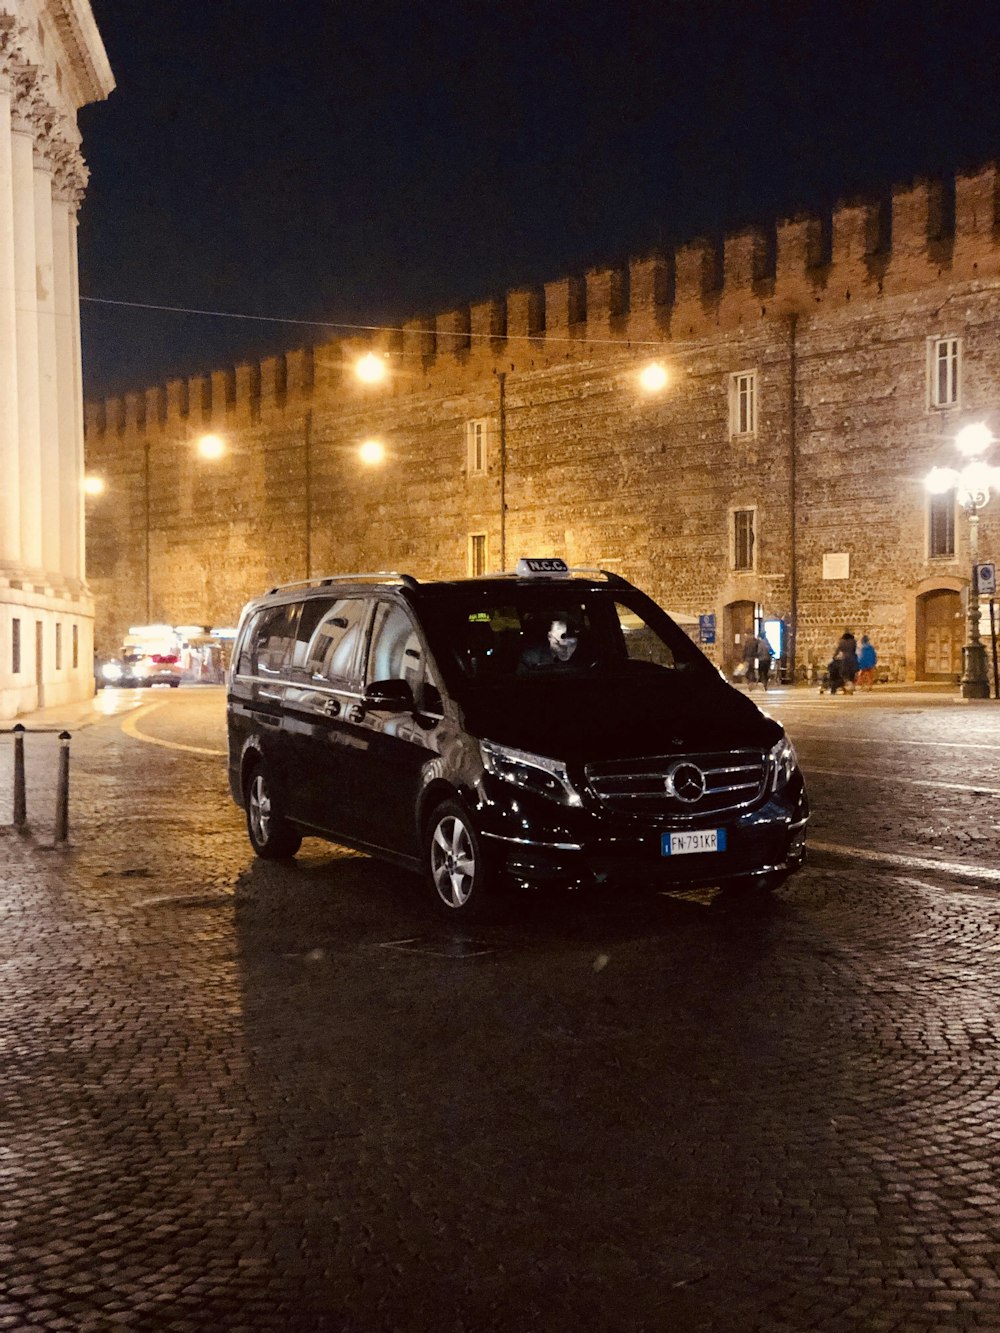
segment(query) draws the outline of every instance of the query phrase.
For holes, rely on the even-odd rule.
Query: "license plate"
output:
[[[662,833],[661,838],[661,850],[663,856],[725,851],[726,846],[726,829],[674,833]]]

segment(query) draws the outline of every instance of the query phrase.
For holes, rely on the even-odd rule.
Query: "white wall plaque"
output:
[[[823,554],[823,579],[828,580],[849,578],[850,555],[846,552]]]

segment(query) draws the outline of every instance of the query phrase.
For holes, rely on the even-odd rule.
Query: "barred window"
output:
[[[928,557],[949,557],[955,555],[955,496],[953,490],[942,494],[928,496]]]
[[[481,576],[487,572],[487,537],[485,533],[470,534],[469,541],[469,573],[473,576]]]
[[[732,556],[732,569],[739,571],[753,570],[755,566],[755,545],[756,541],[755,524],[756,510],[752,509],[732,510],[731,550]]]

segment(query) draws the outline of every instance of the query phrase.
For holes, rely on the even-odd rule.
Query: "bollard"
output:
[[[71,736],[70,732],[64,731],[59,734],[60,746],[56,817],[55,844],[67,842],[68,834],[69,776],[69,747]]]
[[[12,729],[14,737],[14,780],[13,803],[13,824],[16,829],[23,830],[26,823],[26,805],[24,755],[24,737],[25,729],[23,725],[18,723]]]

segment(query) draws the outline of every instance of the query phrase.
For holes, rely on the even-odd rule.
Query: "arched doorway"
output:
[[[755,634],[760,609],[754,601],[742,600],[727,604],[723,611],[723,669],[727,675],[731,675],[734,668],[743,658],[744,647],[747,637]]]
[[[962,675],[962,647],[965,632],[962,599],[958,591],[938,588],[927,592],[917,598],[916,637],[916,676],[918,680],[941,681],[957,681]]]

